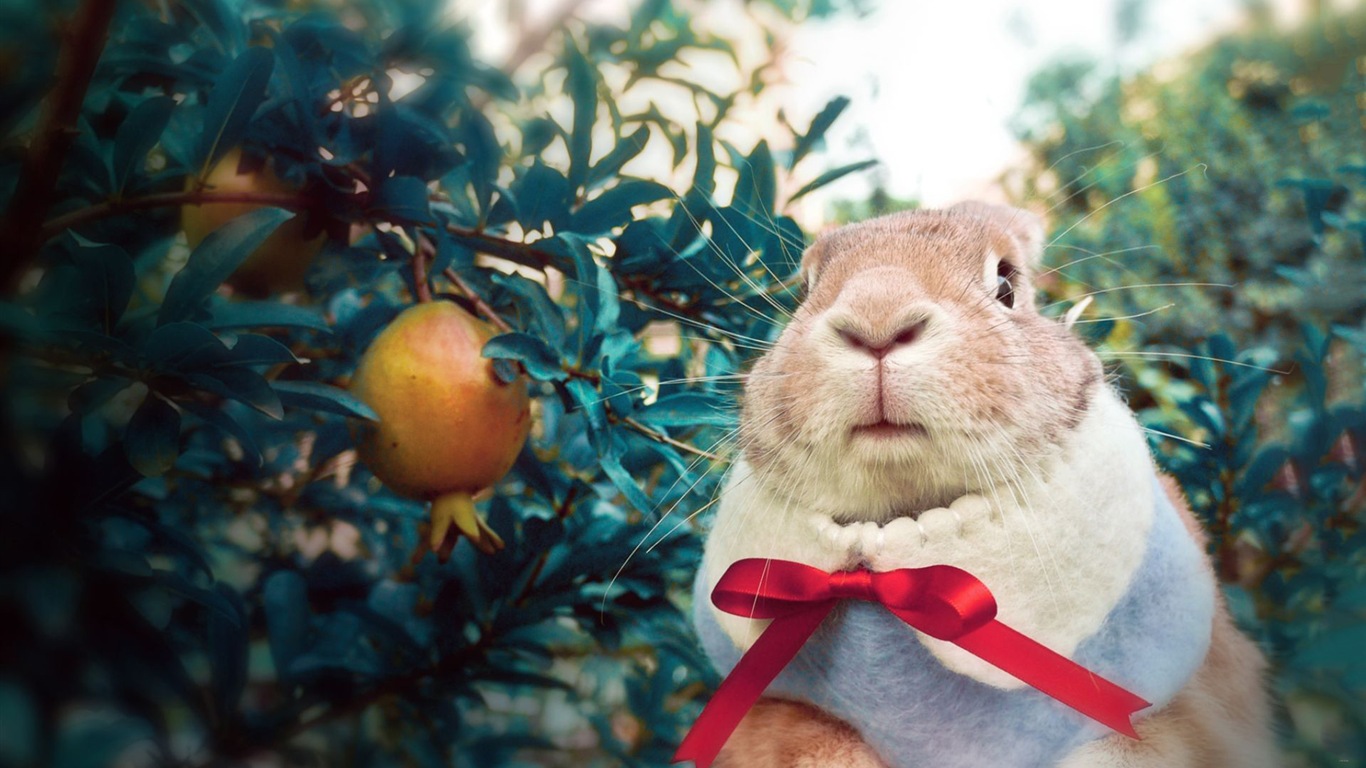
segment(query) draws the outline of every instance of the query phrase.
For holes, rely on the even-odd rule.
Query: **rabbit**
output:
[[[1235,626],[1219,591],[1202,532],[1175,483],[1157,470],[1140,425],[1107,380],[1098,357],[1063,323],[1039,314],[1030,280],[1043,249],[1043,222],[1025,210],[970,201],[945,209],[902,212],[843,227],[819,237],[801,258],[807,294],[778,339],[747,376],[741,404],[739,457],[730,470],[707,540],[696,586],[694,617],[703,647],[721,672],[729,671],[767,623],[719,611],[708,598],[725,568],[743,558],[781,558],[832,571],[863,567],[875,572],[945,563],[965,569],[992,590],[1002,622],[1152,703],[1134,717],[1138,740],[1108,730],[950,642],[921,634],[873,603],[842,600],[731,734],[715,765],[739,768],[976,768],[982,766],[1086,768],[1267,768],[1278,764],[1263,654]]]

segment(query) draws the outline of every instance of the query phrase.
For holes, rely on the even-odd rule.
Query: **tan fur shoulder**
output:
[[[728,741],[714,764],[716,768],[886,768],[885,764],[862,740],[857,731],[847,724],[809,705],[780,699],[766,698],[760,700],[746,715]]]

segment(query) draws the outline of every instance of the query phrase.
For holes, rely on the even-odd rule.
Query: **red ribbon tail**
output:
[[[1135,739],[1139,738],[1131,719],[1134,713],[1151,706],[1149,702],[1005,625],[994,620],[974,631],[954,640],[956,644],[1049,696],[1113,730]]]
[[[797,653],[835,604],[832,600],[815,604],[810,608],[776,618],[740,660],[718,688],[674,754],[672,762],[692,760],[697,768],[708,768],[745,714],[757,701],[769,684]]]

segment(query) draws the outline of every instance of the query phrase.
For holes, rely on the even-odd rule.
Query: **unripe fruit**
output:
[[[257,295],[303,290],[310,263],[324,245],[325,235],[321,233],[307,240],[303,215],[297,215],[279,226],[274,233],[251,254],[228,280],[240,292]],[[210,193],[248,193],[289,194],[298,192],[297,188],[276,176],[267,166],[259,171],[239,174],[240,149],[233,149],[225,154],[209,172],[203,188]],[[193,249],[210,233],[234,218],[265,206],[257,203],[206,203],[198,205],[184,205],[181,210],[182,227],[186,234],[188,245]],[[186,189],[195,189],[196,181],[191,178]]]
[[[379,479],[397,493],[415,498],[433,500],[431,546],[438,551],[453,525],[485,553],[502,547],[502,540],[475,514],[470,495],[495,483],[510,469],[527,438],[530,426],[529,399],[524,379],[506,383],[495,374],[492,361],[481,356],[483,345],[494,334],[491,328],[449,301],[432,301],[407,308],[375,338],[358,363],[350,390],[376,412],[380,423],[363,426],[357,448],[361,459]]]

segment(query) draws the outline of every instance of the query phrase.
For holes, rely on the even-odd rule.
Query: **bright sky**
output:
[[[1116,0],[1045,2],[1021,0],[972,0],[968,2],[884,0],[871,19],[846,19],[802,28],[792,46],[800,53],[791,75],[803,85],[786,99],[795,114],[810,114],[833,95],[847,93],[854,101],[830,139],[831,156],[851,160],[871,154],[884,162],[887,187],[897,197],[916,197],[929,206],[946,205],[965,197],[990,194],[991,180],[1020,156],[1008,124],[1021,103],[1028,77],[1047,62],[1070,52],[1088,53],[1114,65]],[[1142,35],[1125,55],[1125,65],[1148,63],[1193,48],[1217,32],[1234,27],[1241,17],[1240,0],[1149,0]],[[863,182],[847,184],[841,191],[856,196],[869,187]],[[860,145],[853,142],[860,129],[869,139]],[[1272,4],[1288,8],[1301,4],[1293,1]]]

